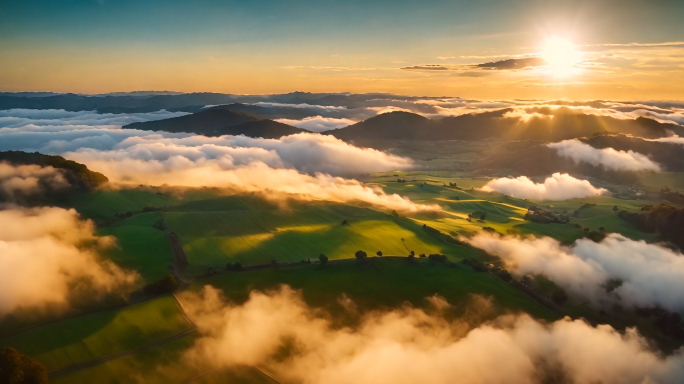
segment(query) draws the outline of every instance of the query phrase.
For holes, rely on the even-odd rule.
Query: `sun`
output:
[[[547,64],[547,69],[550,75],[556,78],[566,78],[571,76],[577,72],[577,65],[582,59],[581,53],[571,41],[557,36],[553,36],[546,39],[542,45],[541,56]]]

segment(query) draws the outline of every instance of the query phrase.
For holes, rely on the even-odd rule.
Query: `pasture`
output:
[[[18,335],[0,340],[0,345],[13,347],[43,363],[49,371],[57,370],[76,364],[123,352],[171,337],[190,329],[194,326],[185,319],[174,297],[168,295],[122,308],[117,308],[84,315],[63,320],[26,331]]]

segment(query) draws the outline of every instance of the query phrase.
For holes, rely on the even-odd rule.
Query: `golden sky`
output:
[[[273,2],[265,0],[179,3],[168,1],[99,1],[52,1],[0,2],[0,91],[45,91],[91,93],[140,90],[200,91],[245,94],[279,93],[295,91],[326,92],[385,92],[411,95],[450,96],[483,99],[684,99],[684,30],[678,16],[684,14],[684,2],[596,1],[433,1],[422,4],[405,1],[350,2],[314,1]]]

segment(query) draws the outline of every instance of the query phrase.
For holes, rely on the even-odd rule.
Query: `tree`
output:
[[[384,254],[380,251],[377,251],[376,254],[376,255],[380,257]]]
[[[410,252],[410,255],[415,256],[415,253],[412,249]]]
[[[505,282],[509,282],[512,280],[512,276],[511,275],[507,270],[503,269],[497,273],[498,277],[505,281]]]
[[[143,292],[150,294],[155,294],[155,295],[174,292],[179,288],[179,284],[176,278],[173,274],[168,274],[162,278],[152,283],[148,284],[143,288]]]
[[[319,260],[322,265],[327,263],[328,261],[328,257],[324,254],[320,254],[319,256]]]
[[[0,350],[0,383],[21,384],[48,384],[48,378],[47,371],[44,365],[37,361],[27,356],[20,353],[15,349],[10,347],[5,347]]]
[[[360,250],[355,253],[355,257],[360,260],[367,258],[367,256],[366,252]]]
[[[552,301],[558,305],[562,305],[567,301],[568,297],[566,293],[563,289],[559,288],[557,291],[552,294]]]
[[[480,219],[482,220],[485,220],[486,216],[486,212],[484,212],[480,215]]]
[[[615,212],[619,211],[618,210],[618,209],[617,205],[615,205],[612,210]]]
[[[237,262],[233,263],[227,263],[226,268],[226,270],[231,271],[240,271],[244,268],[242,268],[242,264],[240,262]]]

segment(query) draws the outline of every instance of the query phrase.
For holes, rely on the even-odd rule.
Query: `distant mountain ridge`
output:
[[[391,112],[379,115],[350,126],[325,132],[346,141],[391,140],[423,140],[427,141],[446,140],[481,140],[493,138],[504,140],[529,140],[556,141],[608,133],[619,133],[648,138],[655,138],[667,136],[671,132],[684,135],[684,128],[678,125],[661,123],[648,118],[640,117],[634,120],[624,120],[606,116],[601,116],[578,113],[565,106],[538,116],[534,115],[526,121],[506,114],[515,110],[508,109],[446,117],[436,120],[432,120],[417,114],[408,112]]]
[[[249,115],[233,111],[222,106],[218,106],[192,114],[173,118],[153,121],[132,123],[125,126],[123,128],[153,131],[162,131],[176,133],[182,132],[199,134],[207,136],[238,135],[244,135],[250,137],[275,138],[308,131],[271,120],[262,119]]]

